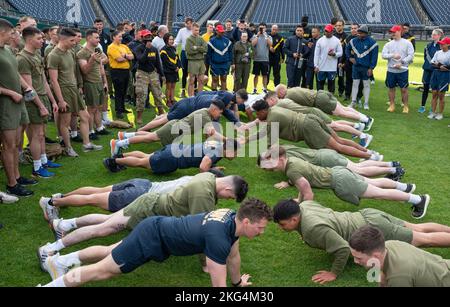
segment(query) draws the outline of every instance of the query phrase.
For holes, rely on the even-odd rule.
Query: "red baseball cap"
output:
[[[399,25],[395,25],[397,26],[393,26],[389,31],[389,32],[394,33],[401,31],[400,32],[404,29]]]
[[[139,33],[141,37],[143,37],[147,36],[152,35],[152,32],[147,29],[140,31]]]
[[[332,24],[328,24],[325,28],[325,31],[330,33],[334,31],[334,26]]]
[[[220,33],[225,33],[225,29],[223,25],[220,24],[216,26],[216,31]]]
[[[445,37],[444,39],[438,42],[438,44],[442,45],[446,44],[450,45],[450,37]]]

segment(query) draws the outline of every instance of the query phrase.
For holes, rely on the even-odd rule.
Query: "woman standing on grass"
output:
[[[163,66],[164,74],[166,78],[166,92],[167,106],[172,107],[176,101],[174,99],[176,83],[179,81],[179,70],[181,67],[181,62],[177,54],[176,48],[174,46],[174,37],[171,33],[166,33],[163,38],[166,45],[162,49],[160,53]]]
[[[432,105],[432,111],[428,118],[431,119],[442,120],[445,106],[445,93],[449,90],[450,72],[450,53],[449,49],[450,43],[450,37],[447,37],[437,43],[441,46],[441,50],[436,53],[433,58],[431,62],[434,69],[431,80],[431,87],[433,92]],[[439,100],[439,113],[436,113],[438,98]]]

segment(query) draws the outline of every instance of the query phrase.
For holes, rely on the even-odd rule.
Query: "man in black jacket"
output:
[[[314,81],[316,78],[316,74],[314,68],[314,55],[317,42],[320,38],[320,28],[316,27],[313,27],[311,31],[311,37],[308,43],[308,47],[310,50],[309,57],[308,55],[307,62],[305,72],[306,77],[305,80],[305,88],[312,90],[314,89]]]
[[[275,87],[281,83],[281,64],[285,61],[285,56],[283,51],[284,43],[284,39],[278,32],[279,30],[278,25],[273,25],[271,31],[271,35],[273,43],[272,47],[270,47],[269,59],[270,69],[269,76],[273,72]]]
[[[345,73],[345,100],[351,100],[353,81],[352,70],[353,72],[353,64],[346,55],[345,51],[343,57],[341,59],[341,63],[345,66],[343,66]],[[349,45],[351,40],[358,37],[358,31],[361,26],[357,23],[353,23],[351,27],[351,34],[345,39],[344,50],[346,50],[347,46]],[[359,88],[358,97],[359,102],[363,95],[362,91],[363,89],[363,84],[361,83]]]
[[[300,24],[296,28],[296,34],[288,39],[286,41],[283,50],[287,58],[287,68],[288,88],[299,87],[301,83],[302,73],[305,68],[306,70],[305,59],[309,58],[310,51],[303,37],[304,33],[304,29]]]
[[[147,35],[143,36],[143,44],[136,49],[137,64],[138,64],[136,76],[136,98],[137,96],[136,105],[137,116],[136,123],[139,125],[143,124],[142,117],[145,107],[145,103],[148,96],[148,88],[152,92],[159,115],[165,114],[162,98],[162,92],[161,88],[160,77],[165,81],[160,56],[158,49],[152,46],[152,36],[148,32]]]

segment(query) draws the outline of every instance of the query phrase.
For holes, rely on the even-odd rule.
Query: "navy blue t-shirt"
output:
[[[200,166],[204,157],[207,156],[212,160],[212,164],[213,166],[222,159],[223,155],[223,146],[218,142],[206,142],[201,144],[189,145],[190,146],[175,144],[169,146],[175,146],[175,149],[178,149],[177,155],[181,154],[181,157],[177,158],[178,168],[181,169],[195,168]],[[172,150],[172,154],[176,152]]]
[[[225,265],[228,257],[234,244],[239,238],[235,236],[236,228],[235,220],[236,214],[234,211],[227,209],[222,209],[213,212],[179,218],[172,217],[162,218],[159,225],[161,240],[167,253],[174,256],[189,256],[203,253],[211,260],[221,265]]]

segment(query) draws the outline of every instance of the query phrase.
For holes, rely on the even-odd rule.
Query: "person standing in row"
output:
[[[279,29],[277,24],[272,26],[270,37],[271,35],[273,46],[270,48],[269,59],[270,66],[269,77],[272,71],[273,72],[274,82],[275,87],[281,83],[281,65],[285,59],[284,51],[283,51],[285,39],[279,34]]]
[[[188,59],[186,51],[186,44],[189,37],[193,34],[192,30],[194,21],[190,16],[185,19],[185,27],[180,30],[177,35],[175,41],[175,48],[180,44],[182,49],[181,54],[181,61],[183,70],[182,81],[182,89],[180,98],[186,98],[186,90],[188,75]]]
[[[234,80],[234,91],[236,92],[242,89],[247,90],[250,74],[253,50],[252,44],[248,40],[248,36],[247,32],[243,32],[240,37],[240,41],[235,44],[233,51],[233,60]]]
[[[254,48],[254,53],[253,74],[255,75],[254,80],[254,89],[253,94],[257,94],[257,90],[259,81],[259,77],[262,76],[263,82],[263,89],[264,93],[267,93],[267,88],[269,80],[269,50],[273,44],[272,39],[266,32],[268,26],[264,23],[259,24],[259,30],[257,34],[253,37],[251,41]]]
[[[288,87],[290,88],[299,87],[301,83],[302,73],[303,70],[306,69],[304,59],[307,59],[309,57],[310,51],[304,39],[304,28],[300,25],[296,27],[295,35],[286,40],[284,47],[284,54],[286,54],[287,59],[286,61],[287,65],[286,69],[288,81]]]
[[[179,71],[182,67],[181,62],[178,56],[176,48],[174,46],[174,42],[175,40],[173,34],[167,33],[164,37],[164,41],[167,45],[160,50],[160,55],[163,67],[164,75],[166,79],[166,92],[167,106],[172,107],[176,103],[175,96],[175,87],[179,80]]]
[[[188,62],[189,83],[188,92],[189,97],[193,97],[195,93],[194,90],[194,85],[196,79],[197,81],[197,89],[199,93],[203,91],[204,74],[206,70],[204,59],[208,49],[208,45],[206,43],[200,35],[200,27],[196,22],[192,26],[192,35],[188,38],[186,42],[185,51]]]
[[[123,32],[116,31],[112,34],[113,42],[108,48],[107,53],[109,60],[111,71],[111,76],[114,87],[115,97],[115,105],[116,117],[119,119],[123,119],[125,113],[130,113],[125,108],[125,100],[130,79],[130,72],[131,66],[130,61],[134,60],[134,55],[127,45],[122,44]]]
[[[333,25],[330,24],[325,27],[325,33],[323,37],[318,41],[315,51],[314,59],[315,71],[318,75],[318,90],[324,90],[325,84],[328,79],[328,92],[335,94],[335,81],[337,73],[336,69],[338,65],[338,59],[343,55],[343,51],[341,43],[337,37],[333,36],[334,29]]]

